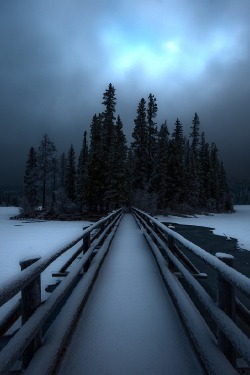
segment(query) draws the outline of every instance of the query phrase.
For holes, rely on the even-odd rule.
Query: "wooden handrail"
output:
[[[195,245],[178,234],[163,225],[154,218],[138,209],[132,208],[144,231],[144,234],[150,246],[156,255],[158,265],[160,264],[162,275],[165,275],[158,253],[164,258],[168,257],[165,265],[172,274],[176,268],[183,276],[183,277],[195,293],[204,307],[218,327],[220,347],[235,368],[236,365],[235,349],[250,365],[250,340],[237,326],[234,321],[235,307],[235,299],[234,288],[238,288],[250,296],[250,292],[247,288],[250,283],[248,278],[220,260],[223,255],[219,252],[216,257]],[[219,295],[218,306],[205,290],[170,249],[174,246],[174,238],[217,271],[220,280],[219,285],[220,291]],[[156,227],[168,235],[168,239],[160,237],[155,231]],[[222,296],[224,292],[224,288],[226,288],[230,301],[226,301]],[[230,275],[231,271],[233,274],[232,278]]]
[[[14,291],[24,290],[28,287],[30,289],[33,283],[40,275],[41,270],[43,270],[54,260],[81,240],[93,230],[104,223],[108,222],[108,226],[104,226],[104,231],[91,243],[89,248],[84,248],[84,254],[77,264],[64,280],[60,284],[47,300],[36,309],[27,321],[23,321],[23,325],[15,335],[11,339],[8,344],[4,347],[0,353],[0,373],[6,373],[12,367],[15,362],[24,352],[27,346],[39,333],[45,323],[46,323],[57,307],[75,283],[85,266],[90,260],[95,249],[100,243],[104,243],[106,249],[103,253],[107,252],[109,244],[113,237],[115,230],[117,221],[119,221],[122,215],[121,209],[112,213],[98,222],[85,229],[83,234],[62,249],[60,249],[48,257],[42,258],[21,272],[21,276],[14,278],[14,280],[18,280],[18,285],[14,287],[7,282],[5,286],[7,289],[6,293],[1,286],[1,302],[8,300],[13,296]],[[88,285],[88,288],[91,288],[97,271],[100,265],[96,264],[92,271],[86,273],[91,281]],[[41,340],[34,350],[27,351],[28,357],[24,356],[24,367],[27,367],[34,352],[41,343]],[[112,231],[105,241],[103,242],[105,236],[112,228]]]
[[[26,286],[35,279],[53,262],[60,256],[75,245],[80,241],[93,230],[97,228],[118,214],[122,210],[119,209],[85,229],[81,235],[76,237],[76,238],[65,246],[61,248],[59,248],[51,254],[43,257],[35,263],[30,266],[18,274],[10,278],[7,282],[3,282],[0,287],[0,307],[12,298]]]
[[[179,242],[190,251],[197,256],[220,274],[229,282],[234,285],[245,294],[250,298],[250,279],[236,270],[227,265],[222,262],[217,258],[203,249],[197,245],[193,244],[193,243],[174,231],[170,229],[156,219],[144,212],[136,208],[133,208],[134,212],[136,212],[142,216],[150,220],[154,224],[158,226],[162,231],[176,239]]]

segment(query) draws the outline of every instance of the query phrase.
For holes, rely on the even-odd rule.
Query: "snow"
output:
[[[120,217],[118,221],[111,232],[106,238],[93,260],[87,272],[81,279],[72,292],[69,298],[50,328],[50,329],[43,339],[43,345],[35,354],[28,368],[25,372],[25,375],[31,375],[35,374],[40,375],[52,373],[58,359],[60,353],[72,330],[72,326],[75,322],[76,317],[80,314],[85,299],[90,290],[102,264],[103,259],[108,251],[110,243],[117,229],[117,226],[120,220]],[[95,240],[80,262],[64,281],[65,285],[68,281],[66,280],[72,278],[72,274],[78,275],[80,270],[83,265],[83,258],[87,259],[94,249],[101,242],[101,236],[96,240]],[[58,297],[61,294],[60,289],[66,287],[61,284],[53,294],[45,305],[49,303],[54,298],[53,295],[57,293]],[[108,226],[106,229],[106,234],[108,231]],[[44,358],[46,358],[46,363],[44,362]]]
[[[85,374],[162,374],[166,372],[173,374],[181,373],[190,374],[203,374],[199,361],[194,353],[180,321],[176,319],[176,310],[165,288],[153,258],[142,233],[131,215],[125,214],[111,245],[109,253],[80,319],[71,343],[60,368],[58,374],[79,374],[79,369]]]
[[[214,255],[217,257],[221,259],[229,259],[233,260],[234,258],[235,257],[229,254],[218,252]]]
[[[193,291],[195,292],[202,304],[209,313],[218,326],[233,344],[240,354],[250,363],[250,352],[249,339],[234,323],[215,303],[211,297],[207,293],[197,280],[187,271],[183,265],[173,254],[164,243],[160,240],[161,244],[168,256],[185,278],[185,279],[192,288]],[[166,267],[166,272],[162,270],[163,273],[166,278],[169,279],[168,273]],[[178,300],[178,292],[174,292],[174,298]],[[150,237],[149,241],[152,242],[151,247],[155,246]],[[181,309],[183,316],[185,316],[185,310]],[[178,303],[183,303],[180,299]],[[159,254],[159,250],[154,250],[158,251]]]
[[[200,215],[185,217],[171,216],[156,216],[157,219],[162,222],[175,223],[187,225],[193,225],[206,227],[213,228],[213,233],[217,235],[223,235],[227,237],[227,239],[234,238],[238,239],[238,248],[250,251],[250,205],[234,205],[235,213],[226,214],[226,213],[206,215]]]
[[[194,304],[190,303],[190,298],[179,282],[169,270],[166,266],[165,260],[156,245],[145,230],[144,234],[156,258],[157,263],[159,266],[167,287],[178,308],[178,310],[181,316],[199,355],[209,373],[218,375],[223,373],[230,374],[235,374],[237,373],[232,367],[225,357],[224,357],[216,344],[217,341],[209,329],[202,317],[197,310]],[[174,262],[175,264],[180,266],[179,270],[184,270],[184,274],[188,275],[189,281],[194,279],[188,273],[178,259],[176,259],[166,246],[165,248],[167,253]],[[206,295],[205,290],[201,295]]]
[[[19,261],[25,259],[36,257],[41,257],[50,253],[60,246],[64,246],[66,242],[71,242],[73,237],[82,235],[83,228],[88,222],[74,222],[56,221],[8,220],[10,216],[18,214],[18,208],[0,207],[0,228],[1,232],[0,243],[0,254],[1,258],[0,271],[0,283],[20,271]]]
[[[204,261],[204,262],[208,264],[222,275],[226,280],[234,285],[242,291],[247,295],[250,296],[250,279],[244,275],[232,268],[225,264],[219,259],[203,249],[185,238],[178,233],[170,229],[159,221],[157,218],[154,218],[147,214],[135,208],[135,212],[142,215],[150,220],[154,223],[164,232],[172,236],[183,245]]]
[[[120,232],[115,238],[111,246],[112,257],[108,257],[97,281],[96,288],[97,293],[90,295],[90,299],[85,312],[79,326],[85,335],[80,334],[70,350],[74,352],[79,348],[79,352],[73,370],[69,364],[68,370],[73,373],[78,373],[80,363],[84,358],[84,364],[91,374],[98,373],[103,369],[103,356],[108,355],[105,359],[105,365],[115,368],[119,373],[128,373],[136,362],[143,364],[147,363],[149,367],[142,369],[149,373],[156,374],[154,366],[160,366],[169,358],[167,366],[172,366],[175,360],[181,358],[180,365],[193,356],[193,352],[189,353],[189,346],[185,344],[183,350],[184,333],[176,332],[179,328],[179,322],[171,318],[173,313],[162,292],[163,287],[153,287],[160,282],[155,279],[159,277],[157,268],[153,269],[153,264],[145,251],[145,240],[142,244],[142,233],[138,227],[134,233],[128,224],[119,227]],[[28,221],[8,220],[19,212],[17,208],[0,208],[0,283],[4,283],[20,272],[19,260],[31,257],[48,256],[57,249],[83,233],[83,227],[91,223],[86,222]],[[236,212],[231,214],[198,215],[194,217],[180,217],[174,216],[158,217],[158,221],[209,227],[216,234],[237,238],[240,248],[250,250],[250,233],[249,228],[250,206],[235,206]],[[62,255],[62,260],[54,262],[43,275],[42,281],[43,287],[57,281],[51,277],[52,271],[58,271],[66,258]],[[211,307],[204,297],[204,302],[211,314],[218,319],[225,332],[229,328],[224,325],[225,319]],[[249,350],[244,353],[246,347],[245,338],[240,341],[241,351],[249,361],[250,355]],[[131,344],[128,338],[131,325],[134,338]],[[231,326],[228,335],[237,338],[237,334]],[[164,348],[163,355],[160,351],[154,352],[157,338],[158,348]],[[121,354],[127,350],[128,356],[125,364]],[[200,253],[200,248],[192,244],[194,251]],[[158,360],[157,364],[149,361],[153,357]],[[249,283],[242,277],[242,281],[248,288]],[[215,258],[213,262],[216,268],[219,261]],[[231,279],[237,272],[233,270],[230,274]],[[207,261],[211,261],[211,254],[207,254]],[[64,370],[60,374],[67,373],[67,365]],[[131,322],[130,315],[137,318]],[[191,367],[196,365],[193,357]],[[83,353],[80,349],[83,345],[85,349]],[[238,275],[234,280],[237,286]],[[223,265],[225,270],[227,275],[227,266]],[[195,369],[189,373],[197,373]],[[184,242],[189,246],[189,240]],[[1,315],[5,309],[1,308]],[[94,369],[87,368],[93,365]],[[45,292],[42,299],[46,298]],[[202,299],[203,293],[199,293]],[[137,350],[138,356],[134,355]]]
[[[15,335],[9,343],[4,347],[0,353],[0,371],[6,371],[9,367],[22,353],[23,349],[35,334],[42,326],[54,310],[55,306],[63,298],[81,270],[85,262],[90,256],[94,246],[92,245],[79,262],[74,267],[74,268],[58,287],[46,302],[38,308],[30,318]],[[74,309],[71,303],[65,305],[65,309],[70,313],[71,319],[67,324],[68,330],[72,324],[75,315],[79,309],[82,301],[89,289],[99,266],[97,261],[96,267],[92,267],[92,271],[88,272],[87,277],[81,278],[85,288],[81,288],[78,285],[77,300],[76,298]],[[56,339],[53,340],[57,350],[58,338],[56,334]],[[63,339],[65,335],[65,326],[61,333],[64,336],[59,339]],[[102,252],[107,251],[108,245],[105,245]],[[54,352],[53,358],[56,359],[56,353]],[[49,373],[44,371],[44,365],[42,368],[43,373]],[[114,234],[110,233],[109,238]],[[108,237],[106,241],[108,242]],[[65,314],[64,317],[66,319]]]
[[[6,282],[16,275],[20,273],[20,269],[19,262],[24,259],[47,256],[60,247],[63,247],[67,243],[71,242],[73,238],[82,235],[84,227],[91,224],[89,221],[46,221],[24,220],[9,220],[9,218],[18,214],[20,210],[16,207],[0,207],[0,285]],[[51,264],[42,275],[42,299],[46,299],[48,295],[45,291],[46,286],[56,283],[56,279],[52,277],[52,272],[57,272],[68,257],[75,251],[76,246],[60,257],[60,259]],[[17,295],[14,299],[1,308],[0,319],[19,297]]]

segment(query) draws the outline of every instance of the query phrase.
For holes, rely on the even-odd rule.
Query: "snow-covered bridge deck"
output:
[[[64,357],[58,370],[58,374],[114,375],[161,374],[201,374],[205,373],[188,337],[171,299],[163,283],[158,269],[147,243],[133,216],[129,214],[125,214],[113,240],[110,249],[91,294],[86,304]]]

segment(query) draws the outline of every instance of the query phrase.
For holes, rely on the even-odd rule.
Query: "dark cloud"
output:
[[[209,141],[216,141],[230,177],[235,179],[248,178],[250,135],[248,121],[250,113],[249,101],[250,45],[250,2],[246,0],[235,1],[197,0],[183,0],[175,1],[159,0],[117,1],[63,0],[13,1],[3,0],[0,4],[0,166],[1,184],[21,184],[26,156],[31,145],[36,147],[45,131],[55,142],[60,152],[67,149],[72,142],[78,150],[83,131],[88,129],[93,114],[102,110],[102,94],[110,82],[115,85],[117,97],[117,111],[122,117],[129,140],[133,128],[137,105],[141,97],[147,97],[150,92],[157,96],[159,108],[158,123],[167,119],[171,131],[177,115],[181,120],[187,134],[195,111],[200,115],[201,129],[205,131]]]

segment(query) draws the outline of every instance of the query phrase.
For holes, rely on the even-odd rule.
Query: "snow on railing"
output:
[[[106,217],[102,219],[85,229],[83,231],[82,235],[78,236],[65,246],[57,249],[53,253],[43,257],[39,260],[18,274],[12,277],[7,281],[2,283],[0,287],[0,307],[13,297],[38,276],[52,263],[60,256],[70,249],[75,245],[82,240],[95,229],[106,223],[114,217],[120,210],[110,214]]]
[[[171,289],[171,293],[180,310],[184,308],[180,297],[175,295],[176,289],[173,285],[172,275],[180,274],[189,285],[198,298],[202,305],[216,324],[217,326],[217,333],[218,345],[234,367],[236,367],[236,350],[250,365],[250,340],[240,329],[235,323],[235,307],[236,303],[235,292],[235,287],[244,292],[248,296],[250,296],[250,280],[246,277],[231,267],[233,259],[230,255],[219,253],[214,256],[207,252],[203,249],[189,241],[148,214],[134,207],[133,210],[142,227],[147,240],[155,256],[160,269],[167,286]],[[183,245],[210,266],[217,271],[218,277],[218,282],[217,303],[212,299],[201,285],[193,276],[179,259],[174,255],[175,251],[174,239]],[[185,315],[184,311],[180,312],[189,332],[191,336],[195,336]],[[193,341],[197,349],[197,340],[199,341],[199,346],[202,346],[202,340],[197,339],[197,335]],[[209,363],[209,358],[206,357],[204,362]],[[213,372],[209,367],[210,363],[207,369]],[[175,282],[178,284],[178,277]],[[178,269],[178,273],[173,271]]]
[[[84,276],[88,274],[88,279],[86,290],[87,294],[100,267],[101,263],[103,257],[98,260],[93,268],[91,263],[95,249],[101,245],[103,256],[104,256],[108,250],[109,244],[113,237],[122,213],[121,208],[100,220],[89,227],[84,229],[82,235],[77,237],[71,242],[62,248],[60,248],[48,256],[43,257],[37,260],[31,265],[23,264],[23,268],[27,266],[20,274],[12,278],[0,287],[0,306],[9,300],[22,290],[22,314],[27,316],[22,318],[23,325],[4,348],[0,351],[0,373],[4,374],[8,372],[18,358],[22,355],[23,359],[23,366],[26,368],[29,364],[34,353],[42,343],[41,336],[41,329],[59,304],[71,289],[82,272],[89,270]],[[40,295],[40,287],[38,286],[41,273],[57,258],[75,245],[83,239],[82,249],[84,254],[77,264],[46,301],[45,303],[39,306]],[[90,242],[90,233],[99,228],[100,230],[99,236],[95,236]],[[81,300],[76,307],[78,309],[84,298],[84,293],[81,293]],[[34,300],[38,301],[34,307]]]
[[[163,232],[172,237],[197,256],[224,277],[225,280],[234,285],[249,297],[250,297],[250,279],[244,275],[232,268],[225,264],[220,260],[197,245],[196,245],[179,234],[172,230],[167,227],[156,219],[144,212],[135,208],[134,210],[142,215],[149,220],[154,224]]]

